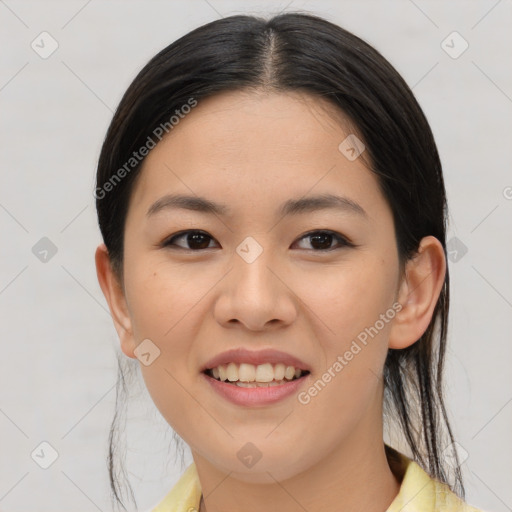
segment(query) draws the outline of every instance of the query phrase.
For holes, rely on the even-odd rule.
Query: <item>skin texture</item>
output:
[[[375,175],[365,167],[362,157],[350,162],[337,148],[350,132],[340,113],[322,99],[297,93],[236,92],[223,93],[202,101],[147,157],[131,197],[126,221],[122,285],[112,270],[104,244],[96,250],[97,273],[126,357],[135,357],[134,350],[143,339],[150,339],[162,353],[150,366],[141,365],[142,375],[158,410],[190,447],[199,474],[207,512],[355,510],[384,511],[399,491],[400,475],[394,475],[385,457],[382,426],[383,368],[388,348],[405,348],[419,339],[429,324],[443,283],[446,266],[442,244],[432,236],[422,239],[417,257],[407,262],[404,274],[400,269],[391,210],[379,188]],[[376,322],[397,301],[403,307],[306,406],[293,395],[274,405],[247,408],[230,403],[212,390],[199,371],[202,365],[215,355],[238,346],[253,350],[272,348],[285,351],[305,361],[313,370],[301,390],[307,389],[343,354],[362,331]],[[352,199],[366,211],[366,217],[346,211],[329,209],[281,217],[275,212],[284,201],[328,192]],[[149,217],[145,214],[154,202],[170,192],[201,196],[231,207],[231,215],[221,216],[182,209],[164,209]],[[208,233],[199,251],[188,250],[186,235],[167,248],[161,245],[176,232],[194,228]],[[247,263],[235,250],[250,235],[264,250],[253,263]],[[236,454],[247,442],[252,442],[263,456],[252,468],[245,467]],[[305,235],[319,229],[335,231],[356,246],[341,246],[335,237],[323,243]]]

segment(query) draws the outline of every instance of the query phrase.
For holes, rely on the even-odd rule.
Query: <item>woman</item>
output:
[[[100,155],[95,195],[103,243],[96,251],[97,276],[110,308],[124,355],[138,360],[147,389],[165,420],[190,447],[194,462],[154,511],[366,510],[476,511],[466,504],[458,456],[444,406],[441,386],[449,306],[449,280],[445,248],[446,202],[441,165],[431,130],[410,89],[392,66],[372,47],[343,29],[314,15],[288,13],[266,20],[250,16],[233,16],[199,27],[161,51],[142,70],[125,93],[110,126]],[[406,440],[411,458],[383,442],[384,426],[392,426]],[[113,494],[121,504],[110,447],[110,471]]]

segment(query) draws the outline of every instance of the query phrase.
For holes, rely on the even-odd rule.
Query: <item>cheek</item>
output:
[[[394,281],[396,277],[389,269],[393,267],[393,263],[366,253],[361,257],[342,265],[322,271],[323,275],[308,273],[300,286],[295,288],[299,296],[307,306],[306,311],[310,311],[315,321],[319,319],[329,343],[332,349],[340,350],[348,343],[362,332],[374,324],[393,304],[395,288]],[[379,322],[379,331],[387,332],[388,324],[383,329]]]
[[[313,278],[309,286],[305,282],[304,294],[309,288],[307,305],[315,314],[310,316],[317,327],[317,337],[324,353],[323,366],[298,400],[300,409],[307,418],[314,423],[320,418],[325,418],[328,409],[330,421],[322,420],[322,428],[327,440],[334,438],[342,431],[347,432],[354,428],[371,406],[379,406],[382,371],[388,348],[388,335],[394,313],[391,307],[393,303],[393,276],[385,272],[384,261],[366,259],[348,269],[330,272],[328,280],[323,281]]]
[[[388,348],[388,337],[395,311],[392,307],[394,301],[395,279],[393,263],[368,253],[343,268],[330,269],[327,280],[312,275],[302,290],[307,306],[315,314],[310,316],[317,325],[317,336],[322,346],[324,358],[322,370],[300,401],[310,417],[321,417],[327,407],[332,413],[333,433],[342,424],[356,421],[376,396]],[[353,411],[354,416],[347,415],[347,411]]]
[[[179,350],[179,344],[169,344],[180,326],[180,320],[186,316],[198,301],[202,292],[199,283],[187,282],[179,268],[167,269],[157,261],[152,262],[149,256],[139,258],[145,263],[130,266],[125,273],[131,277],[126,284],[126,293],[131,316],[134,335],[137,342],[147,338],[158,341],[160,350],[169,350],[174,346]]]
[[[125,283],[134,337],[136,346],[147,338],[157,347],[160,355],[149,365],[140,364],[141,372],[148,390],[156,406],[165,418],[179,430],[180,417],[187,417],[186,411],[190,410],[191,397],[184,388],[198,371],[196,359],[194,359],[194,340],[199,338],[198,330],[202,327],[198,317],[204,318],[206,314],[207,301],[202,301],[216,279],[194,277],[195,272],[184,272],[179,266],[171,265],[160,258],[140,254],[137,258],[127,259],[125,266],[125,275],[130,277]]]

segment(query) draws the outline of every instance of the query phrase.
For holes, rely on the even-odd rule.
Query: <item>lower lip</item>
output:
[[[203,373],[202,375],[216,392],[226,399],[237,405],[248,406],[257,406],[271,404],[278,402],[296,393],[310,374],[304,376],[284,384],[275,386],[247,388],[219,381]]]

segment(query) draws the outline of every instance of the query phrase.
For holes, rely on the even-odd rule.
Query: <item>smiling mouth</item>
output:
[[[207,369],[203,373],[212,378],[220,382],[246,388],[269,387],[282,385],[304,377],[310,373],[309,371],[285,365],[280,363],[274,365],[267,363],[260,365],[230,363],[226,365],[220,365],[214,368]]]

